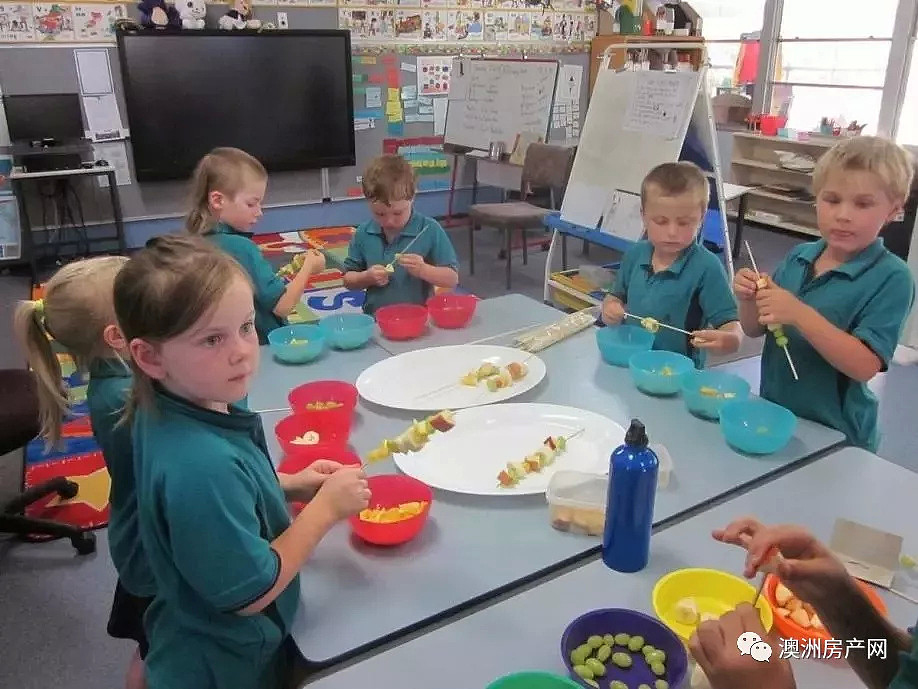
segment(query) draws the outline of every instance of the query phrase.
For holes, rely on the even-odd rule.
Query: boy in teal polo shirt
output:
[[[255,326],[260,345],[268,344],[267,336],[270,331],[286,324],[286,319],[301,299],[311,275],[325,269],[325,258],[320,252],[313,250],[307,252],[302,266],[289,283],[285,283],[252,240],[252,229],[262,214],[262,202],[266,192],[267,173],[259,161],[245,152],[234,148],[217,148],[202,158],[195,170],[191,183],[192,208],[186,219],[186,229],[192,235],[203,235],[241,264],[248,274],[255,290]]]
[[[767,326],[785,326],[786,345],[800,377],[796,381],[774,337],[767,337],[762,356],[761,395],[802,416],[840,430],[852,444],[875,452],[879,441],[877,426],[878,404],[866,383],[888,367],[914,299],[914,282],[906,264],[887,250],[878,236],[884,225],[896,217],[907,199],[913,174],[911,155],[894,143],[875,137],[858,137],[840,143],[821,157],[814,172],[813,188],[817,201],[817,225],[823,239],[794,247],[770,278],[745,268],[738,271],[734,282],[744,332],[753,337],[765,335]]]
[[[704,366],[707,352],[727,354],[737,351],[742,340],[736,304],[722,264],[716,256],[695,241],[709,201],[709,187],[707,179],[698,167],[688,162],[664,163],[650,171],[642,183],[641,196],[642,217],[648,239],[637,242],[625,253],[611,294],[604,300],[602,319],[607,325],[617,325],[626,318],[625,313],[654,320],[692,333],[687,335],[665,328],[657,329],[653,349],[672,351],[691,357],[699,369]]]
[[[371,315],[381,306],[398,303],[424,304],[435,287],[451,289],[458,285],[458,259],[448,236],[437,221],[413,210],[415,183],[413,168],[399,155],[383,155],[373,160],[365,171],[362,184],[373,218],[357,228],[350,244],[345,266],[344,285],[350,289],[367,289],[363,311]]]

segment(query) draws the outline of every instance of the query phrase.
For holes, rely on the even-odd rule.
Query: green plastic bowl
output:
[[[568,678],[545,672],[530,671],[510,674],[500,678],[488,685],[486,689],[582,689],[581,685]]]

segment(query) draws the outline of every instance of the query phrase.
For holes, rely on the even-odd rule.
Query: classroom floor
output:
[[[98,550],[94,556],[76,557],[67,542],[24,544],[0,541],[0,687],[31,689],[66,685],[70,689],[116,689],[123,686],[124,671],[133,650],[131,644],[108,638],[105,629],[115,579],[104,530],[97,532]],[[914,471],[918,471],[918,460],[913,452],[918,436],[914,428],[914,404],[918,382],[918,365],[894,364],[891,373],[879,376],[871,385],[881,400],[881,429],[884,437],[879,455]],[[505,294],[504,262],[498,259],[499,235],[484,229],[476,239],[476,275],[467,275],[467,235],[465,229],[451,232],[462,265],[461,284],[482,299]],[[771,270],[797,240],[751,227],[746,233],[763,270]],[[513,291],[541,300],[545,254],[531,251],[529,266],[522,266],[520,255],[514,255]],[[0,319],[7,324],[15,301],[29,296],[27,278],[0,274]],[[18,489],[21,455],[0,456],[0,499]],[[0,368],[21,366],[23,362],[6,328],[0,329]],[[599,264],[615,258],[593,246],[589,258],[579,256],[579,243],[571,242],[570,260],[572,267],[585,263]],[[758,359],[748,358],[742,363],[746,375],[757,378]],[[760,343],[749,342],[737,358],[756,356]]]

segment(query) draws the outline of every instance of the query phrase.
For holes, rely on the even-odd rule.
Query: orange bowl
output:
[[[427,505],[419,514],[397,522],[383,524],[364,521],[357,515],[350,517],[349,521],[355,534],[363,540],[376,545],[396,545],[408,542],[419,534],[427,521],[433,497],[430,487],[418,480],[404,474],[388,474],[368,477],[368,481],[371,494],[369,508],[391,508],[407,502],[426,501]]]
[[[774,625],[782,638],[794,638],[801,641],[814,640],[824,641],[833,639],[832,635],[825,629],[819,630],[811,628],[804,628],[789,618],[780,616],[777,611],[780,606],[776,602],[775,593],[779,580],[772,574],[767,575],[763,593],[773,610],[774,614]],[[855,580],[862,591],[877,611],[885,617],[887,614],[887,607],[872,586],[860,580]]]

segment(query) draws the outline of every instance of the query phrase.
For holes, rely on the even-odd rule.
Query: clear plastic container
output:
[[[560,470],[555,473],[550,480],[546,495],[550,510],[550,523],[557,530],[601,537],[604,527],[608,488],[608,475],[568,470]],[[661,444],[651,444],[650,447],[657,455],[659,462],[657,491],[669,488],[673,469],[673,461],[666,447]]]
[[[562,470],[555,473],[550,480],[546,495],[549,504],[551,525],[557,530],[597,536],[603,533],[608,485],[607,475]]]

